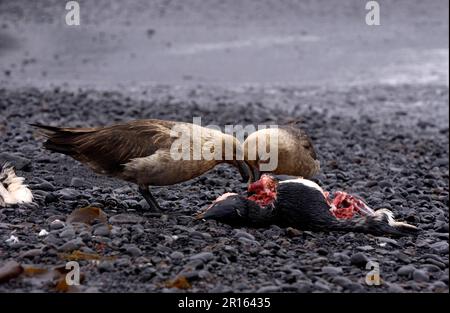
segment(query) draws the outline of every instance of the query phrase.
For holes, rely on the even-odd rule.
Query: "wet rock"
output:
[[[427,259],[426,260],[426,261],[437,267],[441,269],[445,269],[446,268],[446,264],[440,260],[438,260],[433,258],[429,258]]]
[[[101,261],[98,265],[97,267],[100,273],[109,272],[115,271],[114,270],[114,266],[113,262],[109,261]]]
[[[54,234],[51,234],[46,237],[45,236],[44,242],[48,245],[53,246],[55,247],[60,245],[63,240]]]
[[[76,238],[74,239],[69,241],[65,243],[57,249],[60,251],[66,252],[70,252],[74,250],[78,250],[80,247],[84,245],[84,244],[81,238]]]
[[[296,288],[295,292],[300,293],[308,293],[312,291],[313,289],[313,285],[311,282],[307,281],[298,281],[298,282],[292,285],[292,286]]]
[[[345,264],[350,262],[350,258],[347,254],[338,252],[337,252],[333,254],[333,258],[337,261],[342,264]]]
[[[434,227],[437,232],[445,233],[449,233],[449,226],[448,222],[442,221],[437,221],[434,226]]]
[[[63,222],[59,220],[55,220],[50,223],[50,229],[52,230],[56,230],[64,228],[65,226],[64,222]]]
[[[437,242],[430,245],[430,248],[434,250],[436,252],[440,254],[448,254],[449,252],[449,246],[448,242],[442,241],[438,242]]]
[[[75,231],[73,227],[67,227],[61,231],[59,235],[60,237],[65,239],[68,240],[73,239],[76,235]]]
[[[191,262],[192,261],[200,261],[204,263],[206,263],[210,261],[214,258],[214,255],[210,252],[203,252],[193,255],[189,258]]]
[[[1,266],[0,269],[0,283],[3,283],[8,281],[18,276],[23,272],[23,268],[18,262],[11,260],[12,261],[8,261]]]
[[[356,293],[360,293],[364,291],[364,288],[362,284],[355,282],[354,282],[348,286],[347,285],[347,289],[351,292]]]
[[[404,276],[411,277],[412,273],[415,271],[415,267],[411,265],[403,265],[405,266],[401,266],[397,271],[397,274],[400,276]]]
[[[441,268],[440,267],[433,264],[424,264],[423,267],[424,270],[430,273],[436,273],[441,271]]]
[[[239,236],[238,241],[245,246],[260,246],[260,243],[254,240],[249,239],[245,237],[240,237]]]
[[[303,233],[297,229],[290,227],[289,226],[286,230],[286,232],[287,236],[292,238],[300,236]]]
[[[328,258],[324,257],[316,257],[318,258],[314,258],[311,262],[312,264],[321,266],[324,265],[328,264],[329,261]]]
[[[143,219],[141,216],[134,215],[130,214],[124,214],[126,213],[122,214],[119,214],[112,216],[109,218],[109,222],[112,224],[135,224],[142,223]]]
[[[432,292],[436,292],[443,293],[448,292],[448,285],[445,283],[441,281],[437,281],[437,282],[432,283],[430,287],[429,285],[429,290],[434,291]]]
[[[327,293],[331,292],[331,290],[330,286],[329,286],[325,283],[320,281],[316,281],[314,284],[314,288],[320,291],[327,292]]]
[[[351,264],[361,268],[365,267],[367,263],[369,260],[367,256],[363,253],[359,252],[351,256],[350,260]]]
[[[378,239],[380,243],[380,245],[385,244],[387,246],[397,246],[399,245],[397,241],[393,239],[385,237],[378,237]]]
[[[133,239],[134,240],[135,240],[141,237],[145,232],[144,227],[140,224],[136,224],[131,227],[131,232]]]
[[[354,283],[351,280],[346,277],[342,276],[338,276],[334,278],[333,277],[332,282],[335,284],[340,286],[344,288],[349,288]]]
[[[180,274],[180,275],[185,277],[189,282],[197,281],[198,280],[202,280],[206,279],[212,275],[207,271],[205,270],[191,270],[189,271],[182,271]]]
[[[323,248],[319,248],[315,251],[320,255],[323,256],[327,256],[328,254],[328,250]]]
[[[255,237],[252,235],[242,230],[236,230],[235,229],[234,234],[237,238],[245,238],[251,241],[255,241]]]
[[[55,190],[56,188],[50,183],[44,180],[39,184],[33,186],[34,191],[35,190],[39,190],[51,192]]]
[[[88,231],[83,231],[79,233],[79,237],[85,242],[87,242],[91,240],[91,233]]]
[[[3,152],[1,153],[0,154],[0,163],[7,162],[8,162],[14,166],[17,170],[22,170],[27,171],[31,169],[31,160],[20,155],[7,152]]]
[[[404,263],[411,263],[411,258],[409,257],[405,254],[400,251],[395,251],[393,255],[399,260],[403,262]]]
[[[170,258],[176,260],[182,259],[184,258],[184,254],[182,252],[178,251],[175,251],[170,254]]]
[[[373,251],[375,249],[371,246],[367,245],[363,246],[360,246],[356,248],[359,250],[365,252]]]
[[[128,245],[125,250],[127,254],[128,254],[134,257],[137,257],[142,255],[142,251],[135,245]]]
[[[48,193],[45,197],[45,203],[48,204],[53,203],[58,201],[58,199],[56,195],[52,193]]]
[[[280,290],[282,289],[278,286],[265,286],[260,288],[255,292],[260,293],[274,293],[282,291]]]
[[[108,225],[104,224],[101,224],[94,228],[93,234],[96,236],[101,236],[108,237],[110,234],[110,230]]]
[[[55,193],[60,199],[65,200],[76,200],[79,195],[79,193],[77,190],[69,188],[66,188],[64,189],[59,190]]]
[[[404,288],[399,285],[400,284],[390,283],[388,288],[388,292],[391,293],[401,293],[405,292]]]
[[[76,177],[73,177],[71,181],[70,186],[77,188],[86,187],[90,187],[90,184],[84,180],[80,178]]]
[[[21,258],[33,258],[39,256],[43,254],[43,249],[30,249],[30,250],[22,252],[20,255]]]
[[[328,266],[326,266],[322,268],[322,272],[331,276],[336,276],[342,274],[343,272],[342,268],[338,267]]]
[[[412,274],[414,281],[419,282],[428,282],[430,278],[428,273],[422,270],[416,269],[415,269]]]
[[[140,207],[142,211],[146,211],[150,210],[150,206],[146,200],[144,199],[138,202],[138,206]]]

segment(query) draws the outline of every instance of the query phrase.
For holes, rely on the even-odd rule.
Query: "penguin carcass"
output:
[[[368,233],[376,235],[388,235],[400,236],[414,234],[419,231],[415,226],[395,221],[392,212],[386,209],[381,209],[374,211],[358,198],[344,193],[337,193],[334,199],[330,199],[329,195],[323,191],[321,187],[311,180],[293,177],[280,176],[280,177],[264,174],[258,181],[249,185],[248,189],[250,196],[239,195],[235,193],[228,193],[221,196],[208,208],[198,215],[198,219],[215,219],[229,224],[240,225],[252,225],[260,227],[276,224],[283,226],[289,226],[304,230],[323,231],[340,231]]]

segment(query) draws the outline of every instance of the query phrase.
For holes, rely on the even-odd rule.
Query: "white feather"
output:
[[[31,191],[26,184],[24,186],[24,178],[16,176],[16,174],[13,168],[7,164],[0,169],[0,177],[2,178],[0,182],[0,200],[0,204],[5,205],[15,204],[22,203],[31,203],[33,200],[33,196]]]
[[[288,183],[297,183],[302,184],[308,187],[313,188],[323,193],[323,189],[316,183],[310,180],[301,178],[297,178],[297,179],[284,180],[284,181],[279,182],[279,184]]]

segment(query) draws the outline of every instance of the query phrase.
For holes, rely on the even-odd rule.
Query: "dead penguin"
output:
[[[279,177],[265,174],[256,182],[249,185],[250,197],[233,193],[228,193],[221,196],[206,210],[198,215],[198,219],[213,219],[233,225],[252,225],[260,227],[276,224],[283,226],[289,226],[304,230],[323,231],[342,231],[368,233],[381,236],[389,234],[395,236],[414,235],[419,231],[415,226],[402,222],[395,221],[392,212],[386,209],[380,209],[376,211],[364,208],[358,211],[358,215],[351,218],[341,219],[337,218],[335,211],[340,210],[346,211],[350,207],[357,206],[359,209],[359,202],[355,201],[353,197],[341,198],[339,204],[335,201],[331,204],[326,194],[319,185],[312,181],[305,179],[293,177]]]
[[[244,161],[236,161],[236,153],[242,149],[240,142],[234,137],[215,130],[188,123],[152,119],[135,121],[103,127],[87,128],[63,128],[33,124],[32,126],[39,128],[47,139],[43,146],[48,150],[68,155],[88,166],[96,173],[115,177],[137,184],[140,192],[154,211],[160,210],[159,206],[149,190],[149,186],[166,186],[186,181],[197,177],[211,169],[220,163],[228,163],[237,167],[244,181],[248,182],[250,170]],[[218,158],[204,158],[203,154],[194,158],[193,153],[194,141],[202,148],[208,147],[210,151],[216,149],[211,147],[223,146],[221,150],[217,149],[222,155]],[[225,147],[232,147],[232,158],[225,157]],[[181,144],[188,144],[188,148],[184,150],[180,149]],[[194,140],[197,133],[201,137]],[[179,155],[187,151],[187,156]],[[192,136],[182,137],[188,133]],[[173,153],[178,154],[175,159]]]

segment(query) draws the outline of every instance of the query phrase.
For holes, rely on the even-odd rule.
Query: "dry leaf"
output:
[[[105,212],[104,214],[104,211],[97,207],[93,207],[89,206],[89,207],[78,208],[76,209],[67,217],[66,222],[69,223],[84,223],[90,225],[91,225],[97,220],[101,222],[102,223],[106,223],[107,221],[107,216]]]
[[[13,278],[17,277],[23,272],[23,268],[20,264],[15,261],[9,261],[0,267],[0,283],[6,282]]]
[[[168,288],[188,289],[189,289],[192,287],[190,283],[186,277],[181,275],[179,276],[178,276],[174,279],[170,281],[169,281],[164,285]]]
[[[113,260],[117,257],[113,256],[103,256],[99,254],[93,253],[88,253],[77,250],[73,250],[70,254],[66,253],[62,253],[58,255],[61,259],[68,260],[78,261],[83,260]]]

